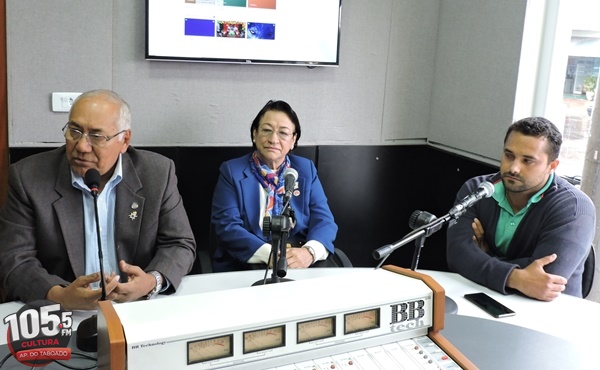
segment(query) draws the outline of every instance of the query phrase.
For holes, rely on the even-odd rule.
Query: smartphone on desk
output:
[[[463,297],[473,303],[486,312],[494,317],[499,318],[514,316],[515,312],[502,304],[483,292],[475,293],[465,294]]]

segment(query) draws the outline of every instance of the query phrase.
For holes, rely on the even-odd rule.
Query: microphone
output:
[[[466,210],[468,208],[483,198],[487,198],[493,195],[495,190],[494,185],[490,182],[486,181],[481,183],[477,189],[472,193],[461,200],[457,204],[452,207],[448,213],[451,217],[456,218],[460,217]]]
[[[428,212],[417,210],[410,215],[409,222],[408,221],[409,227],[414,230],[408,234],[402,239],[392,244],[388,244],[381,247],[372,252],[373,259],[380,260],[386,258],[394,251],[405,244],[422,236],[427,237],[440,230],[449,218],[448,214],[440,219]],[[384,262],[382,261],[377,268]]]
[[[409,227],[414,230],[418,230],[426,226],[428,227],[426,230],[426,237],[427,237],[440,230],[444,225],[443,219],[439,219],[434,215],[428,212],[424,211],[416,210],[411,215],[409,219]]]
[[[101,242],[100,229],[98,211],[97,201],[98,189],[101,179],[100,174],[98,170],[92,168],[86,171],[84,180],[86,184],[90,190],[94,198],[94,205],[96,229],[98,248],[99,264],[101,277],[100,284],[102,291],[102,295],[101,300],[106,300],[106,293],[104,277],[103,256]]]
[[[85,184],[87,185],[91,192],[94,197],[96,197],[98,193],[98,188],[101,180],[101,176],[98,170],[94,169],[90,169],[86,171],[84,179]]]
[[[409,227],[413,230],[435,221],[437,217],[430,213],[425,211],[415,210],[411,215],[409,219]]]
[[[104,277],[103,258],[101,242],[100,229],[98,211],[97,198],[99,185],[101,180],[101,176],[98,170],[92,168],[86,171],[84,178],[84,182],[88,187],[94,199],[94,205],[96,229],[100,272],[101,277],[100,282],[101,290],[102,294],[100,300],[106,300],[106,289]],[[78,349],[88,352],[97,352],[97,315],[93,315],[90,317],[81,321],[76,331],[77,338],[76,342]]]
[[[298,178],[298,173],[295,169],[291,168],[286,168],[284,171],[284,183],[285,191],[283,199],[283,203],[285,204],[290,201],[294,188],[295,183]]]
[[[284,185],[285,191],[283,199],[284,207],[285,207],[282,216],[288,217],[289,226],[284,220],[280,220],[287,226],[281,229],[285,229],[288,233],[291,225],[291,228],[295,227],[295,219],[293,210],[289,204],[294,188],[295,183],[298,178],[298,172],[292,168],[286,168],[284,171]],[[287,236],[280,241],[279,252],[280,250],[280,255],[277,264],[277,268],[276,273],[279,278],[282,278],[286,276],[288,267],[286,255],[286,247],[285,243]]]

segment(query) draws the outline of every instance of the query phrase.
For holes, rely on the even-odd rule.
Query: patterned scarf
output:
[[[290,161],[288,156],[278,170],[272,170],[259,159],[256,150],[250,158],[250,166],[255,176],[263,188],[268,192],[265,210],[265,217],[272,217],[272,215],[280,215],[282,211],[283,207],[284,181],[283,176],[285,169],[290,167]]]

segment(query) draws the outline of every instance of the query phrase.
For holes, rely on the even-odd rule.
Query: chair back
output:
[[[584,270],[582,276],[582,297],[585,298],[588,296],[591,290],[594,279],[596,259],[595,248],[592,244],[589,253],[584,263]]]

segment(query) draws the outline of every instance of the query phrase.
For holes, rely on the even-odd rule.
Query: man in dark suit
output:
[[[106,299],[121,302],[153,297],[160,292],[172,293],[191,269],[195,258],[196,243],[177,186],[174,163],[163,155],[131,148],[131,116],[128,104],[114,92],[107,90],[93,90],[80,95],[73,104],[68,122],[63,128],[66,144],[60,148],[28,157],[10,166],[8,199],[0,214],[0,288],[5,300],[19,300],[25,302],[47,299],[60,303],[65,309],[96,309],[103,290],[98,287],[101,279],[94,202],[98,204]],[[96,201],[85,181],[85,173],[94,168],[101,174]]]

